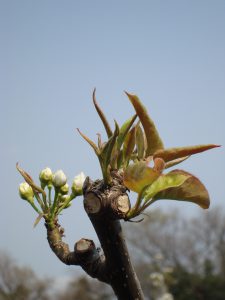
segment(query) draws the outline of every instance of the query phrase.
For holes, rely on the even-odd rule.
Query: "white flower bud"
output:
[[[62,170],[58,170],[58,171],[54,173],[52,178],[52,182],[55,187],[59,188],[65,185],[67,180],[66,176]]]
[[[30,202],[33,202],[33,199],[34,195],[32,187],[26,182],[19,184],[19,193],[21,198]]]
[[[69,189],[69,185],[67,183],[61,187],[60,188],[60,192],[64,195],[68,193]]]
[[[85,180],[86,177],[82,171],[81,173],[76,176],[75,177],[73,181],[72,186],[71,188],[73,193],[77,195],[82,195],[83,192],[82,187],[83,189],[83,184]]]
[[[40,172],[39,177],[40,180],[42,182],[40,183],[47,184],[51,183],[53,174],[52,173],[51,169],[47,167],[47,168],[44,169]]]

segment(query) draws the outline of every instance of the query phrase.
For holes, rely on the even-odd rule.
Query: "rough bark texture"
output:
[[[84,207],[90,219],[97,234],[102,247],[103,252],[96,248],[94,242],[91,240],[83,238],[76,243],[73,252],[69,250],[69,246],[62,241],[64,231],[56,221],[54,225],[46,224],[48,241],[51,248],[58,258],[64,263],[68,265],[80,265],[84,270],[88,274],[92,277],[111,285],[116,295],[119,300],[143,300],[144,298],[138,279],[131,263],[128,251],[120,223],[120,219],[126,219],[126,215],[130,208],[130,202],[125,188],[119,175],[115,174],[111,184],[107,186],[104,185],[104,182],[99,180],[92,182],[87,178],[84,184],[83,190],[84,194]]]
[[[104,252],[106,265],[106,271],[108,278],[108,280],[118,298],[122,300],[142,300],[144,297],[138,280],[130,260],[129,254],[123,234],[121,225],[119,219],[125,218],[126,214],[130,207],[129,199],[126,193],[126,190],[117,177],[113,181],[111,186],[105,186],[102,181],[91,182],[87,179],[84,186],[84,207],[95,229]]]
[[[46,224],[47,232],[47,238],[50,246],[52,250],[59,259],[64,263],[68,265],[80,265],[84,270],[88,274],[92,277],[104,282],[108,283],[108,281],[105,270],[106,267],[104,254],[100,254],[100,250],[96,248],[94,242],[91,240],[86,239],[82,239],[77,242],[74,247],[74,251],[70,251],[68,244],[62,241],[63,233],[64,231],[57,222],[53,227]]]

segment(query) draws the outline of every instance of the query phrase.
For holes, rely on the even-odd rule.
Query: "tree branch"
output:
[[[50,225],[46,223],[47,233],[47,239],[49,243],[50,247],[55,254],[61,261],[67,265],[80,265],[84,270],[88,274],[92,277],[104,282],[108,283],[108,279],[106,275],[106,270],[105,259],[104,255],[100,255],[100,250],[96,248],[94,242],[91,240],[86,239],[82,239],[77,242],[74,247],[74,251],[70,251],[68,244],[62,241],[64,231],[62,227],[55,221],[55,224],[50,226]]]
[[[123,299],[132,300],[143,300],[144,298],[138,279],[131,263],[128,251],[119,219],[123,219],[130,208],[130,204],[129,199],[126,193],[126,189],[118,178],[114,178],[111,186],[105,186],[102,181],[91,182],[88,177],[84,185],[84,207],[90,219],[97,234],[105,255],[106,270],[109,282],[119,300],[125,300]]]

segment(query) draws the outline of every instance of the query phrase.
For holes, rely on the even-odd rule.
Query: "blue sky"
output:
[[[123,91],[126,90],[139,96],[150,112],[167,147],[209,143],[225,144],[225,1],[192,0],[186,1],[131,1],[41,1],[1,1],[0,3],[0,30],[1,42],[0,59],[1,109],[0,113],[1,151],[0,155],[1,163],[0,177],[2,185],[0,224],[4,231],[1,239],[0,248],[10,253],[19,263],[29,265],[40,274],[62,276],[75,269],[64,266],[51,252],[46,240],[46,233],[42,223],[34,230],[32,226],[36,215],[28,205],[18,197],[18,186],[22,179],[15,169],[16,161],[36,179],[41,169],[48,166],[54,170],[63,169],[70,181],[81,171],[95,179],[101,175],[97,160],[93,152],[76,131],[77,126],[94,140],[97,132],[103,132],[102,126],[92,105],[91,96],[94,87],[97,87],[97,99],[111,122],[115,118],[120,124],[134,113]],[[212,206],[224,205],[224,171],[225,163],[224,148],[219,148],[197,156],[182,164],[182,168],[198,176],[207,187],[211,196]],[[72,248],[75,241],[83,237],[96,239],[90,223],[82,208],[82,201],[80,197],[60,219],[66,230],[66,238]],[[161,201],[156,206],[168,209],[179,208],[188,215],[199,213],[200,209],[196,205],[169,201]]]

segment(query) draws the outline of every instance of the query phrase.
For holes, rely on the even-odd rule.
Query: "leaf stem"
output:
[[[143,192],[139,193],[135,204],[133,208],[130,208],[132,209],[128,212],[127,217],[130,218],[137,216],[139,213],[139,208],[141,204],[142,198],[142,193]]]

